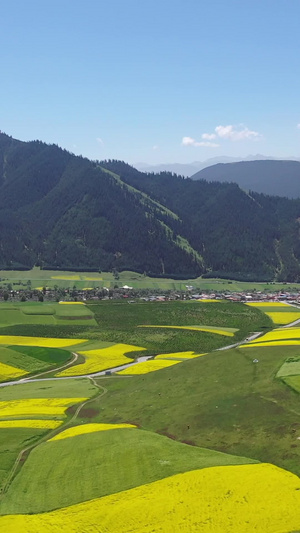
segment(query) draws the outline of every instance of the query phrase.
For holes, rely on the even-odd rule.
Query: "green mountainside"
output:
[[[0,268],[31,267],[35,264],[58,269],[133,270],[153,275],[191,277],[202,275],[263,280],[298,281],[300,277],[300,244],[299,231],[300,201],[245,192],[234,184],[190,180],[170,173],[144,174],[120,161],[92,161],[72,154],[54,145],[48,145],[39,141],[22,143],[0,132]]]

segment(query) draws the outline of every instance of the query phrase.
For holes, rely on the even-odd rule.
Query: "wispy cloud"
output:
[[[297,124],[297,129],[300,129],[300,123]]]
[[[104,144],[103,140],[99,137],[97,137],[96,140],[99,144],[103,145]]]
[[[182,141],[182,145],[186,146],[203,147],[208,147],[215,148],[221,145],[212,141],[221,139],[233,141],[254,140],[258,140],[263,137],[258,131],[251,130],[243,124],[238,125],[225,125],[227,126],[220,125],[215,128],[213,133],[203,133],[201,136],[202,141],[198,141],[191,137],[183,137]],[[297,126],[300,130],[300,122]]]
[[[201,136],[202,139],[209,141],[219,138],[220,139],[224,139],[233,141],[250,140],[257,140],[263,137],[259,132],[250,129],[244,125],[241,124],[237,126],[233,125],[225,125],[227,126],[220,125],[215,128],[214,133],[203,133]]]
[[[194,139],[190,137],[183,137],[182,140],[182,145],[185,146],[204,147],[210,147],[214,148],[219,146],[219,144],[213,143],[209,141],[197,141]]]
[[[208,140],[212,140],[216,138],[218,136],[214,133],[211,134],[207,133],[203,133],[201,137],[202,137],[202,139]]]
[[[259,132],[251,130],[247,127],[243,125],[238,126],[230,125],[224,126],[219,124],[215,129],[217,136],[224,139],[228,139],[234,141],[247,140],[251,140],[260,138],[263,136]]]
[[[155,145],[151,148],[155,151],[159,149],[159,146],[157,145]]]

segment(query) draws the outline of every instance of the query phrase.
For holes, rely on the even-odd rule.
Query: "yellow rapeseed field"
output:
[[[300,319],[300,313],[296,312],[265,312],[265,314],[269,316],[274,323],[274,324],[278,324],[283,325],[291,323],[299,319]]]
[[[15,367],[2,363],[0,363],[0,381],[4,379],[11,378],[15,378],[23,376],[29,373],[25,371]]]
[[[81,375],[93,373],[123,365],[124,364],[132,362],[133,361],[123,354],[130,352],[145,350],[146,349],[142,347],[124,344],[116,344],[107,348],[78,352],[85,357],[85,362],[79,365],[73,366],[57,374],[57,376],[64,376]]]
[[[0,401],[0,418],[9,417],[15,417],[35,415],[63,415],[67,407],[74,404],[81,403],[89,398],[47,398],[27,399],[23,399],[7,401]]]
[[[261,337],[258,338],[253,340],[250,344],[256,344],[262,342],[272,341],[277,340],[300,339],[300,328],[279,328],[267,333]]]
[[[162,359],[158,360],[154,359],[143,362],[138,363],[118,372],[118,374],[127,375],[139,375],[144,374],[162,369],[182,362],[179,360],[164,360]]]
[[[207,298],[208,299],[200,299],[196,300],[199,302],[210,303],[219,303],[220,301],[224,301],[222,300],[211,299]]]
[[[270,317],[274,324],[283,325],[285,325],[295,321],[300,318],[300,314],[295,312],[265,312],[266,315]]]
[[[36,337],[18,336],[0,335],[0,345],[15,345],[32,346],[60,348],[71,346],[82,343],[88,341],[85,339],[68,339],[52,338]]]
[[[78,281],[80,280],[80,276],[78,275],[73,275],[69,274],[71,275],[57,275],[51,276],[51,279],[64,280],[71,280]]]
[[[155,360],[163,359],[191,359],[202,356],[207,354],[196,354],[195,352],[191,351],[188,352],[178,352],[172,353],[160,354],[155,357]]]
[[[62,423],[62,421],[53,420],[37,419],[26,419],[24,420],[0,420],[0,428],[26,428],[49,429],[55,429],[59,427]]]
[[[234,328],[222,329],[224,328],[219,328],[211,326],[182,326],[162,325],[141,325],[136,327],[149,328],[159,328],[178,329],[182,329],[189,330],[206,332],[218,334],[226,336],[234,336],[234,332],[238,330]]]
[[[94,423],[93,423],[89,424],[84,424],[67,429],[61,432],[48,440],[48,442],[53,441],[59,440],[85,434],[102,431],[126,428],[136,428],[137,426],[130,424],[123,423],[119,424]]]
[[[250,343],[241,345],[242,348],[264,347],[281,346],[285,346],[300,345],[300,340],[283,340],[281,341],[276,341],[262,342],[258,342],[254,344]]]
[[[67,301],[60,301],[59,304],[76,305],[85,305],[84,302]]]
[[[246,305],[258,307],[286,307],[289,305],[283,302],[247,302],[247,304]]]
[[[9,533],[21,532],[26,533],[179,533],[284,533],[300,530],[300,481],[297,476],[270,464],[247,465],[212,467],[176,475],[122,492],[50,512],[36,515],[11,515],[0,517],[0,530]]]

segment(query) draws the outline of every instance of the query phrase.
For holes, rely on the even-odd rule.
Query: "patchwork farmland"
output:
[[[105,301],[66,305],[44,302],[0,305],[0,529],[8,532],[43,533],[56,531],[83,533],[92,531],[149,533],[158,531],[270,533],[285,533],[300,530],[300,430],[299,407],[300,379],[300,326],[284,327],[298,320],[300,313],[296,307],[270,304],[266,306],[208,300],[199,302],[142,302],[130,305],[125,301]]]

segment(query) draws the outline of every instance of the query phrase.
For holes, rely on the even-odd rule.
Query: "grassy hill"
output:
[[[180,441],[236,455],[244,456],[265,462],[270,462],[294,472],[299,475],[299,458],[300,450],[297,439],[300,427],[298,409],[299,395],[275,377],[278,370],[287,357],[300,353],[297,347],[286,346],[283,352],[281,347],[238,349],[216,352],[155,372],[140,376],[134,376],[129,379],[112,378],[109,382],[99,378],[98,382],[107,388],[108,392],[98,403],[97,399],[91,404],[97,414],[91,420],[114,423],[126,421],[136,424],[145,429],[158,432]],[[253,359],[258,359],[259,363],[253,363]]]

